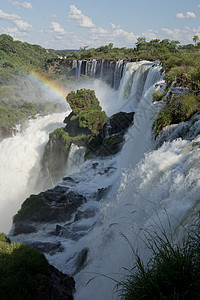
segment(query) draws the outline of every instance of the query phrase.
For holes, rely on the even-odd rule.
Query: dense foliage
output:
[[[59,140],[62,150],[62,151],[66,156],[67,157],[69,152],[69,148],[71,144],[76,142],[77,141],[85,140],[86,138],[86,136],[84,134],[78,135],[74,137],[69,136],[68,132],[67,132],[62,128],[58,128],[55,130],[49,135],[50,141],[54,141],[54,143],[58,143]],[[49,146],[48,144],[47,147]]]
[[[106,122],[107,121],[107,117],[105,113],[99,104],[99,102],[95,95],[95,92],[92,90],[80,89],[82,90],[77,90],[77,92],[71,92],[67,95],[66,99],[73,111],[74,115],[71,119],[78,119],[79,121],[79,126],[82,127],[87,128],[90,130],[92,134],[97,134],[100,129],[101,129]]]
[[[32,45],[18,41],[14,41],[12,37],[3,33],[0,37],[0,139],[11,135],[13,131],[13,126],[17,123],[29,117],[33,117],[37,114],[45,114],[61,110],[61,105],[46,101],[51,101],[54,99],[47,99],[45,92],[40,85],[37,85],[30,74],[33,70],[38,72],[47,79],[51,80],[56,78],[50,74],[47,73],[52,56],[49,51],[37,45]]]
[[[0,36],[0,66],[3,67],[11,68],[15,69],[17,67],[25,69],[32,69],[34,65],[34,67],[45,68],[47,63],[47,57],[48,53],[47,53],[46,49],[45,49],[38,45],[32,45],[27,43],[23,43],[19,41],[14,41],[12,37],[8,35],[4,34],[3,34],[1,35]]]
[[[37,250],[19,243],[10,244],[8,239],[6,238],[5,234],[0,234],[0,300],[6,300],[11,299],[16,300],[20,299],[23,300],[28,299],[31,293],[35,289],[39,289],[41,292],[47,286],[49,282],[48,278],[49,272],[49,265],[44,255]]]

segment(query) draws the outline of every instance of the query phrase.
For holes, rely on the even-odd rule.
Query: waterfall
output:
[[[83,162],[84,150],[75,145],[71,146],[68,164],[71,175],[60,181],[59,185],[80,195],[84,196],[86,200],[68,222],[45,224],[37,224],[38,232],[14,237],[11,239],[26,242],[35,241],[58,242],[62,244],[64,251],[46,255],[49,261],[62,271],[74,276],[76,283],[75,300],[86,300],[90,299],[101,300],[120,299],[117,293],[112,294],[117,280],[121,281],[124,276],[126,268],[130,270],[134,264],[132,248],[139,252],[144,262],[148,260],[150,254],[145,244],[145,237],[148,233],[162,235],[162,230],[178,239],[177,235],[181,233],[183,226],[188,226],[195,223],[198,216],[196,212],[200,209],[199,197],[200,191],[200,153],[199,149],[200,139],[200,116],[195,115],[193,119],[184,123],[167,127],[155,142],[152,136],[152,126],[158,106],[153,103],[152,93],[164,84],[160,64],[145,61],[129,63],[116,63],[104,61],[99,65],[92,61],[88,63],[88,67],[93,65],[93,76],[97,76],[98,71],[104,81],[111,80],[115,83],[122,76],[118,89],[108,95],[114,95],[109,103],[110,107],[118,106],[120,111],[135,112],[134,123],[127,132],[124,145],[119,155],[102,158],[97,158]],[[19,172],[20,167],[9,168],[9,166],[0,173],[6,172],[11,169],[11,174],[6,175],[11,181],[13,172]],[[29,166],[27,171],[28,181],[35,166]],[[38,151],[44,146],[45,140],[39,145],[31,146]],[[63,231],[57,235],[52,235],[58,226]],[[99,81],[93,79],[94,87],[97,88]],[[20,149],[22,142],[19,142],[19,153],[26,152]],[[5,191],[10,192],[10,181]],[[30,139],[33,143],[34,137],[30,134]],[[11,148],[11,154],[18,152]],[[13,176],[21,178],[18,174]],[[102,85],[98,88],[102,91]],[[79,72],[82,62],[79,65]],[[88,73],[92,69],[87,69]]]
[[[119,85],[120,85],[120,81],[122,76],[123,66],[123,60],[118,60],[116,63],[114,73],[113,87],[116,89],[118,89]]]
[[[72,63],[72,69],[77,69],[77,60],[73,60]]]
[[[5,139],[0,143],[0,231],[3,231],[7,233],[11,226],[13,214],[16,214],[22,203],[31,193],[39,192],[36,185],[37,180],[40,173],[40,163],[45,146],[48,140],[48,134],[57,128],[63,126],[62,122],[67,112],[59,114],[54,114],[43,117],[39,117],[34,120],[29,120],[28,127],[11,138]]]
[[[79,78],[80,78],[81,74],[81,72],[82,60],[78,60],[77,64],[76,73],[76,77]]]
[[[103,74],[104,62],[104,58],[101,62],[100,73],[100,80],[103,80]]]
[[[148,179],[148,164],[151,163],[152,158],[149,154],[147,165],[142,161],[146,156],[145,152],[150,150],[152,147],[151,130],[155,108],[152,102],[152,94],[156,86],[162,79],[160,74],[161,66],[153,66],[153,64],[145,62],[131,63],[126,69],[130,76],[124,73],[120,89],[130,86],[129,93],[125,92],[129,102],[133,101],[133,106],[135,110],[134,124],[127,133],[126,142],[117,161],[119,176],[117,181],[115,178],[115,186],[118,186],[117,190],[113,189],[109,196],[110,201],[101,204],[102,214],[99,224],[85,241],[86,245],[89,238],[90,242],[88,264],[81,273],[77,275],[77,280],[81,287],[78,291],[75,299],[79,300],[94,299],[117,299],[117,296],[112,295],[115,282],[105,277],[107,276],[119,280],[123,275],[123,267],[130,267],[132,254],[131,249],[124,239],[120,235],[120,231],[133,243],[142,226],[147,219],[148,215],[148,207],[152,215],[156,205],[148,206],[146,205],[154,199],[148,199],[148,189],[151,185],[151,182],[145,189],[144,200],[143,197],[143,192],[139,190],[140,185],[144,184],[143,179],[144,169],[147,168],[146,175]],[[86,287],[81,286],[96,275],[98,279],[94,280]],[[138,209],[139,216],[135,225],[133,212]],[[136,93],[133,87],[135,84],[140,90]],[[139,226],[135,233],[134,226]],[[134,75],[130,70],[135,70]],[[140,214],[143,216],[140,222]],[[142,211],[144,208],[144,219]],[[102,277],[97,275],[102,273]],[[126,107],[130,108],[130,104]]]
[[[85,147],[79,146],[76,145],[72,143],[72,145],[70,147],[70,151],[68,157],[66,172],[66,174],[71,174],[71,173],[79,171],[80,168],[84,161]]]
[[[123,71],[124,64],[123,60],[119,60],[115,62],[113,61],[107,62],[109,61],[102,60],[98,60],[95,59],[91,60],[84,61],[80,60],[73,60],[72,65],[72,69],[76,69],[76,77],[79,78],[81,74],[88,76],[91,78],[97,78],[106,82],[112,87],[116,89],[118,89],[122,75]]]

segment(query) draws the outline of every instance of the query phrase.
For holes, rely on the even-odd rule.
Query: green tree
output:
[[[197,42],[199,39],[199,38],[196,34],[193,38],[193,41],[195,44],[196,47]]]

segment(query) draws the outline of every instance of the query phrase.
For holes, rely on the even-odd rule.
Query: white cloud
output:
[[[98,28],[92,28],[91,31],[93,34],[102,35],[107,35],[109,32],[106,30],[100,27]]]
[[[25,30],[25,31],[33,26],[31,26],[31,25],[21,19],[17,19],[12,21],[17,25],[20,30]]]
[[[60,34],[65,33],[65,31],[61,26],[59,23],[55,22],[51,22],[50,28],[53,32],[58,33],[62,33]]]
[[[14,6],[21,6],[28,9],[33,9],[32,4],[33,3],[28,2],[24,1],[26,2],[22,2],[9,0],[10,3]]]
[[[53,18],[57,18],[58,17],[57,14],[53,14],[49,17]]]
[[[19,31],[19,29],[15,27],[16,28],[6,28],[2,29],[1,27],[1,32],[5,34],[11,35],[14,39],[18,39],[22,37],[26,37],[30,35],[26,32]]]
[[[185,27],[182,29],[181,30],[176,28],[172,30],[173,29],[166,28],[162,28],[162,32],[164,33],[165,36],[163,37],[166,38],[166,34],[169,39],[178,40],[182,43],[192,43],[193,41],[194,32],[196,32],[196,29],[194,28]]]
[[[70,5],[70,10],[68,14],[68,18],[74,20],[76,20],[78,22],[78,26],[80,27],[91,28],[95,27],[94,23],[91,21],[93,20],[83,14],[81,11],[82,10],[76,9],[78,8],[74,5]]]
[[[116,25],[112,23],[110,23],[112,29],[117,29],[122,27],[120,25]]]
[[[196,5],[200,8],[200,4]]]
[[[158,37],[159,31],[153,31],[152,29],[148,29],[147,31],[141,34],[141,36],[144,36],[147,40],[151,40],[159,38]]]
[[[187,12],[185,16],[183,13],[178,13],[176,14],[176,18],[182,19],[187,18],[196,18],[196,17],[195,13],[191,12]]]
[[[15,14],[8,14],[4,12],[0,9],[0,19],[5,20],[7,20],[13,23],[21,30],[27,30],[33,27],[31,26],[33,25],[31,25],[26,22],[19,16]]]
[[[122,29],[116,29],[114,32],[115,36],[120,37],[126,38],[124,39],[129,42],[135,43],[137,39],[137,38],[136,34],[135,36],[133,32],[127,32]]]

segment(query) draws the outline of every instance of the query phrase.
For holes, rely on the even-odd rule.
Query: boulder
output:
[[[108,130],[110,135],[115,134],[122,133],[126,131],[131,124],[132,126],[134,116],[134,112],[127,113],[125,112],[118,112],[110,117],[110,126]]]
[[[37,195],[32,195],[24,201],[20,209],[13,219],[14,225],[19,227],[18,224],[22,224],[22,222],[28,222],[26,221],[33,222],[60,222],[69,221],[75,213],[80,206],[86,201],[85,197],[73,191],[68,191],[66,187],[56,186],[55,188],[48,190]],[[19,229],[16,234],[20,233]]]

